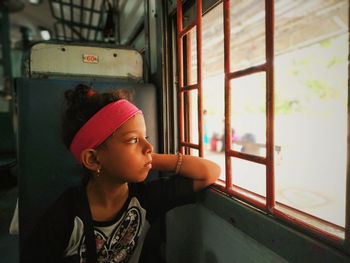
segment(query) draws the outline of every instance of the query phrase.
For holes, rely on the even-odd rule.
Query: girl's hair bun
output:
[[[65,96],[68,106],[74,105],[78,105],[85,102],[90,96],[89,96],[93,91],[90,87],[83,84],[78,84],[74,89],[68,90],[65,92]]]

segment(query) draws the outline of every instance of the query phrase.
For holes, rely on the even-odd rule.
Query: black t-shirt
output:
[[[194,202],[193,180],[179,176],[173,176],[168,179],[163,179],[147,182],[129,184],[129,197],[120,211],[113,220],[106,222],[99,222],[93,221],[93,228],[96,246],[98,262],[139,262],[144,239],[150,226],[159,216],[163,215],[172,208]],[[26,242],[21,258],[22,262],[86,262],[87,253],[86,251],[83,214],[87,212],[83,203],[87,202],[85,186],[71,188],[65,191],[43,216]]]

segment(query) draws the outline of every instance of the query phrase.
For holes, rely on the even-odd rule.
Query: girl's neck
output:
[[[117,204],[124,203],[127,198],[129,193],[128,184],[125,182],[121,183],[117,182],[112,182],[109,180],[105,180],[102,178],[97,178],[91,177],[87,183],[86,190],[90,206],[102,206],[107,208],[109,207],[113,207]]]

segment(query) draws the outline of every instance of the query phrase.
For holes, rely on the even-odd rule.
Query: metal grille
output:
[[[101,41],[108,42],[115,42],[115,32],[114,15],[116,8],[116,0],[51,0],[49,2],[52,15],[57,21],[54,26],[55,38],[59,40],[66,40],[92,41],[97,42]]]
[[[202,0],[196,0],[196,19],[194,23],[184,28],[182,22],[182,0],[177,0],[177,41],[178,51],[177,55],[178,61],[178,89],[179,111],[179,120],[180,152],[184,153],[185,151],[191,154],[191,149],[195,149],[199,151],[199,156],[204,157],[203,137],[202,116],[203,109],[202,96]],[[184,84],[183,46],[183,41],[185,36],[186,46],[191,46],[191,38],[189,33],[192,28],[196,27],[197,55],[197,84],[188,85],[188,80],[190,77],[189,70],[187,74],[187,85]],[[197,90],[198,94],[197,101],[198,99],[198,144],[190,143],[191,135],[191,127],[192,123],[190,119],[191,106],[191,96],[190,91]],[[188,58],[186,61],[186,69],[190,68],[191,62]],[[188,120],[186,127],[184,126],[185,119]],[[186,93],[186,103],[183,102]],[[187,54],[186,58],[192,57]],[[191,48],[186,48],[187,52]],[[187,131],[185,135],[185,127]]]
[[[344,233],[344,228],[338,226],[300,211],[294,208],[281,204],[275,202],[274,153],[274,52],[274,0],[265,0],[265,62],[259,65],[253,66],[235,71],[231,71],[230,58],[230,0],[223,0],[223,7],[224,40],[225,84],[225,171],[226,178],[215,186],[215,188],[246,201],[264,210],[268,213],[288,221],[292,221],[295,223],[329,238],[337,241],[341,240],[340,236]],[[185,28],[182,25],[183,14],[182,9],[182,0],[177,0],[177,53],[178,75],[179,127],[179,135],[180,151],[183,153],[186,149],[195,149],[199,150],[199,156],[203,157],[202,98],[202,0],[196,0],[196,21]],[[266,75],[266,157],[263,157],[241,152],[231,149],[231,92],[230,81],[239,78],[264,71]],[[266,198],[248,190],[235,185],[232,177],[231,162],[232,157],[243,159],[266,166]],[[192,123],[190,116],[187,116],[192,106],[190,99],[184,101],[184,94],[193,90],[198,90],[198,118],[199,142],[196,144],[190,142],[191,136],[190,132]],[[187,82],[191,78],[189,69],[191,65],[191,52],[190,54],[191,38],[188,33],[194,28],[196,28],[197,49],[197,83],[189,85],[184,84],[184,62],[187,70],[186,75]],[[184,41],[187,47],[184,51]],[[184,61],[184,52],[186,56]]]

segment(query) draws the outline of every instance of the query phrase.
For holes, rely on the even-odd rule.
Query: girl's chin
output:
[[[146,180],[148,176],[148,171],[147,173],[143,172],[142,172],[140,176],[136,178],[132,178],[129,182],[133,183],[137,183],[142,182]]]
[[[148,172],[143,178],[139,178],[141,179],[137,182],[142,182],[146,180],[148,176]]]

